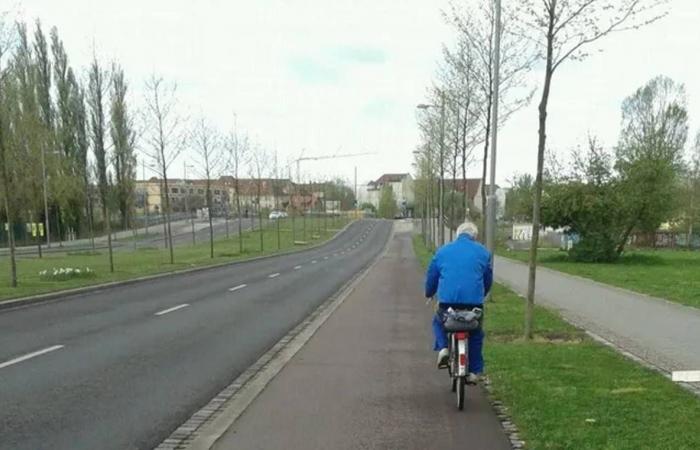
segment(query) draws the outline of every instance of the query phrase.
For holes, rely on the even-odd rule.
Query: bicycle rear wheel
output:
[[[464,376],[460,376],[455,378],[456,389],[457,399],[457,406],[459,410],[463,410],[465,397],[465,387],[466,381]]]

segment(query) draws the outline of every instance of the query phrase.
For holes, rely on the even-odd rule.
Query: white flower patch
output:
[[[54,268],[50,270],[46,269],[39,272],[38,274],[41,279],[47,281],[64,281],[77,278],[91,278],[96,275],[94,271],[88,267],[81,269],[82,268],[64,267]]]

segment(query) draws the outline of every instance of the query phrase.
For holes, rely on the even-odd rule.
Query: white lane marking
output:
[[[318,262],[316,260],[312,260],[311,263],[311,264],[315,264]]]
[[[247,284],[242,284],[237,286],[236,286],[229,289],[230,292],[233,292],[247,287]]]
[[[50,347],[37,351],[18,357],[0,364],[0,369],[19,363],[38,356],[64,348],[64,345],[55,345]]]
[[[672,377],[672,381],[677,382],[700,382],[700,370],[688,370],[684,371],[672,371],[671,375]]]
[[[268,278],[275,278],[281,275],[279,274],[281,273],[274,273],[269,275],[268,274]]]
[[[294,270],[298,270],[302,268],[302,266],[300,265],[298,265],[294,267]]]
[[[324,260],[328,260],[329,258],[329,256],[325,256],[324,259]]]
[[[189,306],[189,304],[183,304],[155,313],[156,316],[160,316],[179,310],[185,308]]]

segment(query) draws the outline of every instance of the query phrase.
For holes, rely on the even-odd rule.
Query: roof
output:
[[[392,174],[391,173],[387,174],[383,174],[380,178],[376,180],[375,184],[381,184],[401,182],[404,178],[410,177],[410,173],[396,173]]]
[[[453,190],[460,192],[466,192],[470,200],[473,200],[477,194],[480,188],[481,184],[481,178],[469,178],[467,179],[456,179],[454,183],[454,189],[453,186],[452,179],[445,179],[445,188]]]

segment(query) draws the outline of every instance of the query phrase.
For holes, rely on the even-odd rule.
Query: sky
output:
[[[296,166],[288,163],[301,156],[367,153],[371,155],[303,162],[300,169],[304,178],[339,176],[352,182],[356,168],[360,185],[385,173],[411,172],[414,150],[419,142],[416,105],[425,101],[427,90],[434,80],[443,44],[452,44],[456,35],[443,21],[441,11],[447,7],[447,0],[122,0],[118,2],[98,0],[18,0],[12,8],[13,14],[31,23],[38,18],[46,29],[56,25],[72,64],[83,77],[94,52],[106,64],[116,59],[123,67],[131,86],[130,98],[136,109],[142,106],[145,80],[154,73],[178,85],[179,110],[193,121],[203,116],[225,133],[234,128],[245,132],[277,158],[280,173],[290,169],[295,178]],[[555,75],[549,107],[548,148],[565,157],[591,133],[599,137],[605,146],[613,146],[618,140],[621,101],[656,75],[666,75],[686,85],[692,135],[700,128],[700,4],[694,0],[672,0],[668,17],[640,30],[611,35],[593,48],[593,55],[581,62],[566,62]],[[537,104],[544,72],[536,68],[527,79],[536,92],[532,104],[513,115],[499,132],[496,180],[503,185],[514,173],[535,172],[537,140]],[[183,163],[195,164],[195,155],[187,150],[172,167],[172,176],[183,176]],[[468,174],[479,177],[480,168],[474,165]]]

